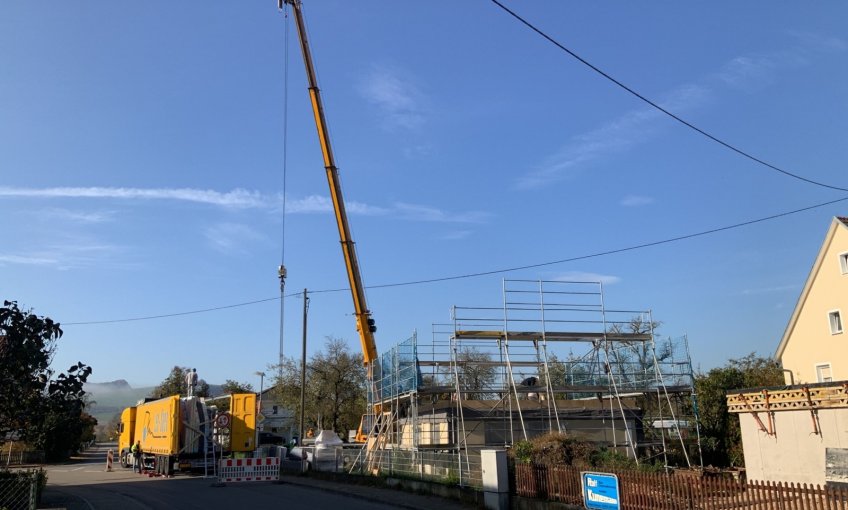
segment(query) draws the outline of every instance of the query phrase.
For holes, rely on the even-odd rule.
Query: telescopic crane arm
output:
[[[339,235],[354,305],[357,329],[359,334],[365,364],[370,378],[372,374],[372,363],[378,358],[374,336],[376,327],[366,303],[366,299],[354,243],[351,236],[337,167],[335,162],[312,58],[305,27],[300,0],[277,0],[281,10],[284,3],[292,7],[307,76],[309,93],[320,144],[323,156],[325,170],[337,223]]]

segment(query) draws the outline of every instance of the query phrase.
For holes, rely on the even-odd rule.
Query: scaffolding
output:
[[[380,357],[381,379],[369,396],[371,406],[382,410],[382,426],[373,427],[382,439],[379,448],[450,451],[467,460],[481,448],[502,447],[549,432],[563,432],[615,449],[639,462],[657,462],[691,466],[701,454],[693,387],[693,371],[686,337],[658,340],[655,333],[656,324],[650,311],[606,308],[602,282],[503,280],[501,304],[489,307],[452,307],[451,323],[433,324],[431,342],[419,345],[417,333]]]

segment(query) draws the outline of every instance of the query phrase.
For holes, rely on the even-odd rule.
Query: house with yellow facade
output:
[[[848,317],[848,217],[835,217],[831,223],[776,352],[775,357],[785,370],[786,387],[752,388],[729,392],[727,396],[728,411],[739,416],[746,472],[749,479],[798,483],[829,484],[848,484],[848,352],[848,334],[845,330],[845,322]]]
[[[806,384],[848,380],[848,333],[844,324],[848,318],[848,217],[835,217],[832,221],[776,352],[775,357],[787,372],[785,376],[787,384]]]

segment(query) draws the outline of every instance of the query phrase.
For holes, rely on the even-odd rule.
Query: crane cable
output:
[[[283,168],[282,197],[281,254],[281,261],[278,270],[278,276],[280,283],[279,345],[278,374],[280,384],[282,384],[284,355],[284,328],[285,306],[285,281],[287,274],[285,266],[285,241],[287,186],[288,104],[289,72],[289,34],[288,9],[282,1],[279,6],[284,16],[284,75],[283,98]]]

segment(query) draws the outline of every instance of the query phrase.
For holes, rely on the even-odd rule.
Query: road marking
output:
[[[85,497],[81,496],[79,496],[88,506],[90,510],[95,510],[95,508]]]

